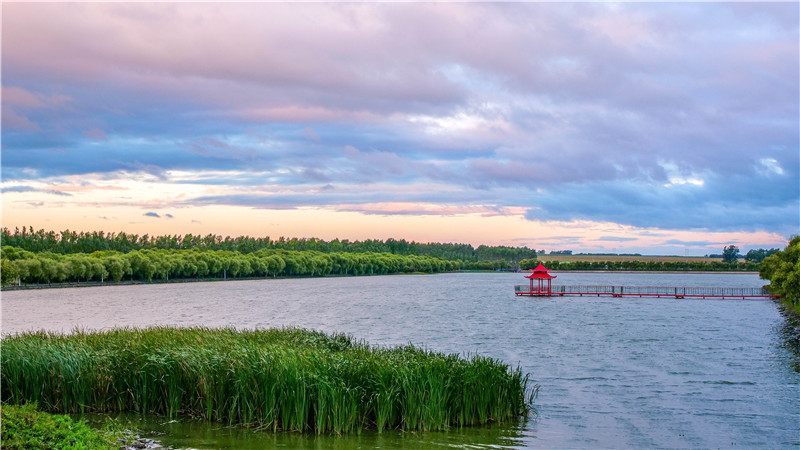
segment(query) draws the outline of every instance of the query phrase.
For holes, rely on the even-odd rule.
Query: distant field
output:
[[[536,258],[541,261],[557,261],[562,262],[566,261],[575,262],[592,262],[605,261],[614,262],[639,261],[648,262],[652,261],[659,262],[721,262],[723,258],[695,257],[665,256],[642,256],[620,255],[541,255]]]

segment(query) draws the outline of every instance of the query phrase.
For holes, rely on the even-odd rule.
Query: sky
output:
[[[742,249],[784,247],[789,236],[800,233],[800,6],[797,2],[707,3],[2,3],[2,226],[10,228],[168,234],[198,234],[406,240],[520,246],[537,249],[697,256],[717,252],[730,243]]]

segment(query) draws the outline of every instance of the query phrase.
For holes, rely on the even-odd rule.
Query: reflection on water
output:
[[[779,331],[776,333],[779,337],[780,347],[787,352],[790,356],[787,361],[794,371],[800,373],[800,335],[797,333],[800,333],[800,324],[789,322],[788,321],[780,326],[779,327]]]
[[[74,328],[99,329],[161,325],[255,328],[296,326],[328,332],[346,332],[376,345],[399,345],[412,343],[448,353],[476,353],[501,359],[531,374],[532,383],[542,385],[536,402],[539,417],[519,427],[459,430],[446,433],[362,435],[338,438],[288,434],[253,433],[214,425],[183,422],[169,426],[194,428],[198,431],[170,431],[169,438],[185,439],[179,444],[200,448],[253,448],[280,446],[292,448],[460,446],[538,448],[782,448],[800,445],[800,351],[776,304],[768,300],[718,300],[590,297],[516,298],[512,287],[525,281],[520,274],[445,274],[428,276],[397,276],[244,281],[4,292],[2,298],[2,333],[39,329],[68,332]],[[561,284],[654,286],[755,287],[765,284],[755,274],[687,274],[575,273],[557,273]],[[264,439],[250,447],[250,439]]]
[[[402,448],[425,449],[441,449],[524,448],[525,422],[514,425],[494,425],[483,427],[452,429],[444,432],[406,433],[395,431],[385,431],[380,434],[374,431],[365,431],[358,435],[317,435],[308,433],[259,431],[220,424],[214,424],[188,419],[171,420],[155,416],[141,416],[128,414],[112,416],[139,431],[141,435],[159,440],[161,444],[175,448],[212,449],[231,449],[252,450],[270,448],[295,449],[389,449]],[[83,418],[91,425],[100,427],[111,416],[99,415],[88,415]]]

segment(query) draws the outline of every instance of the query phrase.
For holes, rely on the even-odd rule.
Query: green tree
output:
[[[42,266],[39,258],[31,258],[29,259],[20,259],[11,261],[13,267],[23,282],[39,282],[42,278]]]
[[[285,259],[278,255],[272,255],[267,258],[268,263],[269,273],[274,277],[281,273],[285,270],[286,266]]]
[[[11,262],[4,258],[0,258],[0,283],[4,286],[13,284],[17,280],[19,275]]]
[[[121,281],[124,275],[132,273],[129,261],[121,256],[116,255],[101,258],[101,260],[105,269],[112,281],[117,282]]]
[[[759,263],[765,259],[766,257],[770,256],[778,251],[777,247],[768,250],[761,248],[759,249],[752,249],[748,251],[744,258],[747,262]]]
[[[759,266],[759,274],[761,278],[771,281],[769,287],[773,289],[776,293],[784,296],[783,301],[786,306],[800,316],[800,236],[794,236],[785,249],[765,258]]]
[[[740,250],[734,245],[729,245],[725,247],[724,246],[722,256],[723,254],[723,261],[727,263],[736,263],[738,260]]]

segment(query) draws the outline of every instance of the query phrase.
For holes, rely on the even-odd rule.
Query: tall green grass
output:
[[[409,345],[392,348],[377,348],[343,334],[328,335],[318,332],[292,328],[255,331],[223,329],[157,327],[146,329],[121,329],[96,333],[76,332],[67,336],[42,332],[17,335],[2,340],[2,401],[12,404],[36,402],[42,410],[65,413],[131,411],[172,416],[183,414],[215,421],[244,424],[265,429],[344,433],[370,428],[423,431],[515,420],[529,414],[535,389],[530,386],[528,375],[495,359],[479,356],[463,357],[439,353]]]

